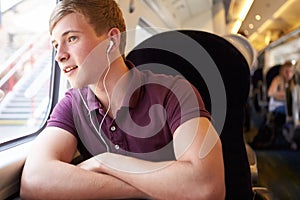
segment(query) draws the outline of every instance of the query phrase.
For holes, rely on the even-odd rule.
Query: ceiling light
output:
[[[269,29],[266,33],[264,40],[266,45],[268,45],[270,43],[271,39],[271,34],[272,34],[270,30]]]
[[[257,32],[254,32],[249,38],[250,41],[253,41],[259,36]]]
[[[243,3],[243,4],[239,2],[239,4],[242,4],[242,6],[238,6],[241,8],[236,12],[239,14],[235,15],[235,16],[232,21],[233,21],[231,26],[230,27],[230,33],[232,33],[234,34],[238,32],[242,24],[252,5],[254,1],[255,0],[244,0]]]
[[[255,28],[254,27],[254,25],[252,23],[247,26],[251,29]]]
[[[261,20],[261,16],[257,14],[255,17],[255,18],[257,21]]]
[[[284,4],[274,13],[272,17],[274,18],[278,18],[281,14],[282,16],[282,13],[295,1],[292,0],[290,0],[288,1]]]
[[[268,27],[272,24],[272,20],[270,19],[269,19],[263,23],[257,30],[260,34],[261,33],[267,29],[267,27]]]
[[[232,26],[231,33],[232,33],[236,34],[240,28],[242,23],[242,21],[240,20],[236,20],[234,23],[233,28]]]
[[[246,0],[242,9],[239,15],[239,19],[241,19],[243,21],[245,18],[250,9],[252,4],[253,4],[254,0]]]

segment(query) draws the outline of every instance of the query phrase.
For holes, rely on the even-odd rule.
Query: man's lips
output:
[[[63,68],[64,73],[68,73],[77,68],[79,67],[77,66],[67,66]]]

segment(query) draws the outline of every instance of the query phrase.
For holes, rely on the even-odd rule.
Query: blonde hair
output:
[[[49,31],[51,35],[56,24],[65,16],[72,13],[79,13],[83,15],[92,26],[96,32],[97,36],[99,36],[107,32],[112,28],[118,28],[121,33],[121,41],[119,49],[122,55],[124,54],[126,42],[126,25],[123,16],[122,12],[117,3],[113,0],[62,0],[57,4],[52,13],[49,20]]]
[[[293,63],[290,61],[285,61],[287,62],[283,63],[281,68],[288,67],[293,67]]]

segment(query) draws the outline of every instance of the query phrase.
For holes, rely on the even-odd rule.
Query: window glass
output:
[[[0,6],[1,10],[0,15],[0,144],[35,132],[43,126],[49,114],[50,90],[50,84],[52,68],[52,48],[49,41],[48,24],[48,20],[51,12],[56,2],[55,0],[0,0]]]

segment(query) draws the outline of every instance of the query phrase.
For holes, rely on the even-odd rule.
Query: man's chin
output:
[[[71,87],[75,89],[80,89],[86,86],[85,84],[74,82],[70,82]]]
[[[79,89],[89,86],[93,88],[94,87],[98,84],[96,83],[82,83],[74,82],[70,82],[71,87],[75,89]]]

